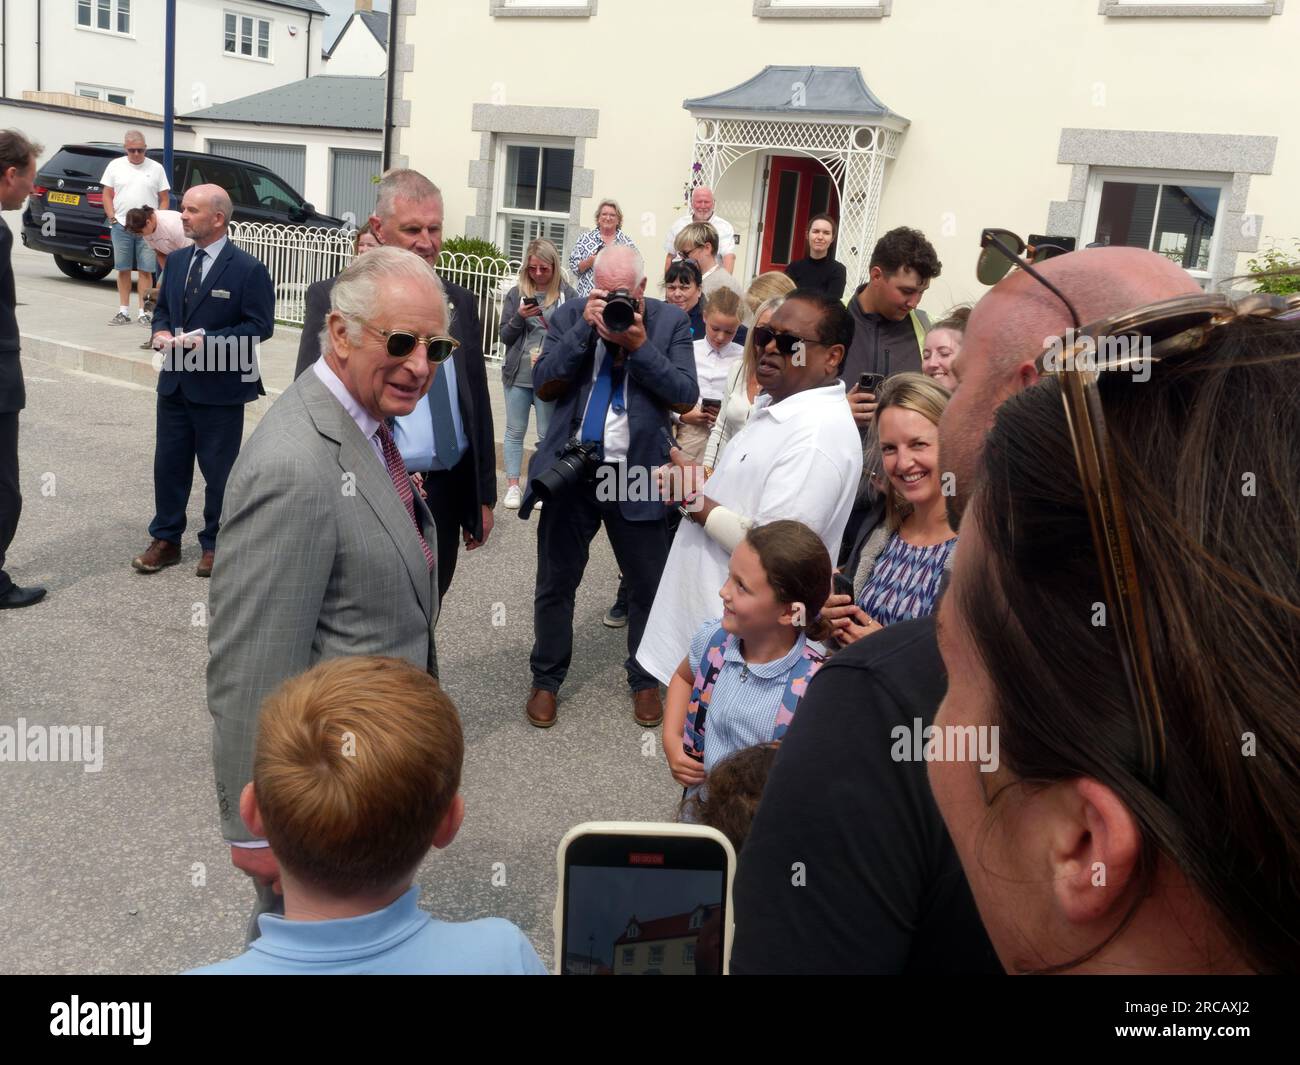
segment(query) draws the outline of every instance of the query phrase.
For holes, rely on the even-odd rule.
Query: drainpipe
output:
[[[7,0],[0,0],[0,36],[3,40],[0,44],[0,97],[7,97]]]
[[[311,33],[312,25],[312,12],[307,12],[308,24],[306,34],[306,60],[305,77],[310,77],[310,65],[312,50],[312,37]]]
[[[36,23],[36,91],[41,91],[41,36],[42,14],[42,0],[37,0]]]
[[[398,43],[397,31],[400,0],[394,0],[390,5],[390,22],[388,36],[388,55],[382,169],[386,171],[391,165],[393,137],[393,114],[395,103],[395,78]]]

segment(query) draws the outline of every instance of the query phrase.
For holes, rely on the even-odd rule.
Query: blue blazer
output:
[[[204,359],[187,370],[180,362],[185,356],[178,351],[160,370],[157,388],[160,395],[172,396],[178,389],[191,402],[218,405],[247,404],[265,393],[255,352],[255,342],[270,339],[274,329],[275,288],[264,264],[228,240],[215,262],[211,265],[198,294],[185,312],[184,290],[195,248],[174,251],[169,257],[152,324],[153,332],[205,329]]]
[[[651,470],[668,462],[668,445],[661,430],[671,431],[670,411],[684,412],[694,407],[699,395],[690,322],[684,311],[657,299],[645,298],[646,344],[626,357],[629,430],[628,466]],[[579,431],[591,388],[595,355],[594,330],[582,317],[587,302],[586,298],[567,301],[553,316],[540,358],[532,372],[533,387],[538,398],[556,401],[547,432],[530,463],[530,480],[554,464],[570,439]],[[649,521],[666,516],[667,509],[661,500],[619,500],[621,514],[630,521]],[[524,500],[531,498],[531,482]]]

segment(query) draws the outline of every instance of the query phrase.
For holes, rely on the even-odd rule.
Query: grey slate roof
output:
[[[220,121],[338,129],[381,130],[385,111],[385,78],[379,77],[316,75],[244,97],[208,107],[182,116],[187,121]]]
[[[287,7],[328,16],[330,12],[315,0],[265,0],[263,1],[278,6]]]
[[[854,67],[782,66],[769,65],[752,78],[724,91],[708,96],[685,100],[682,106],[691,111],[713,111],[762,112],[797,116],[811,113],[859,118],[867,117],[904,119],[884,105],[865,84],[860,68]],[[796,85],[802,85],[802,101],[795,102]]]
[[[364,11],[354,11],[328,50],[324,52],[324,57],[328,60],[348,32],[354,20],[360,20],[369,30],[381,47],[386,51],[389,25],[389,14],[384,12]]]

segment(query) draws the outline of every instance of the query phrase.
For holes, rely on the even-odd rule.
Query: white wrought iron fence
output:
[[[229,230],[231,241],[266,264],[276,290],[276,321],[299,326],[304,323],[306,290],[311,284],[338,275],[353,258],[353,234],[349,230],[284,226],[277,224],[231,222]],[[438,260],[437,272],[444,280],[461,286],[472,293],[481,327],[482,349],[487,360],[499,361],[504,355],[499,339],[501,305],[504,296],[516,282],[521,264],[517,261],[443,251]]]

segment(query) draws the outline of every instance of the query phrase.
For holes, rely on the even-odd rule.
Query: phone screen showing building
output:
[[[666,868],[656,862],[664,855],[630,853],[626,867],[570,865],[568,873],[563,973],[569,975],[709,975],[722,973],[725,874],[722,870]]]

